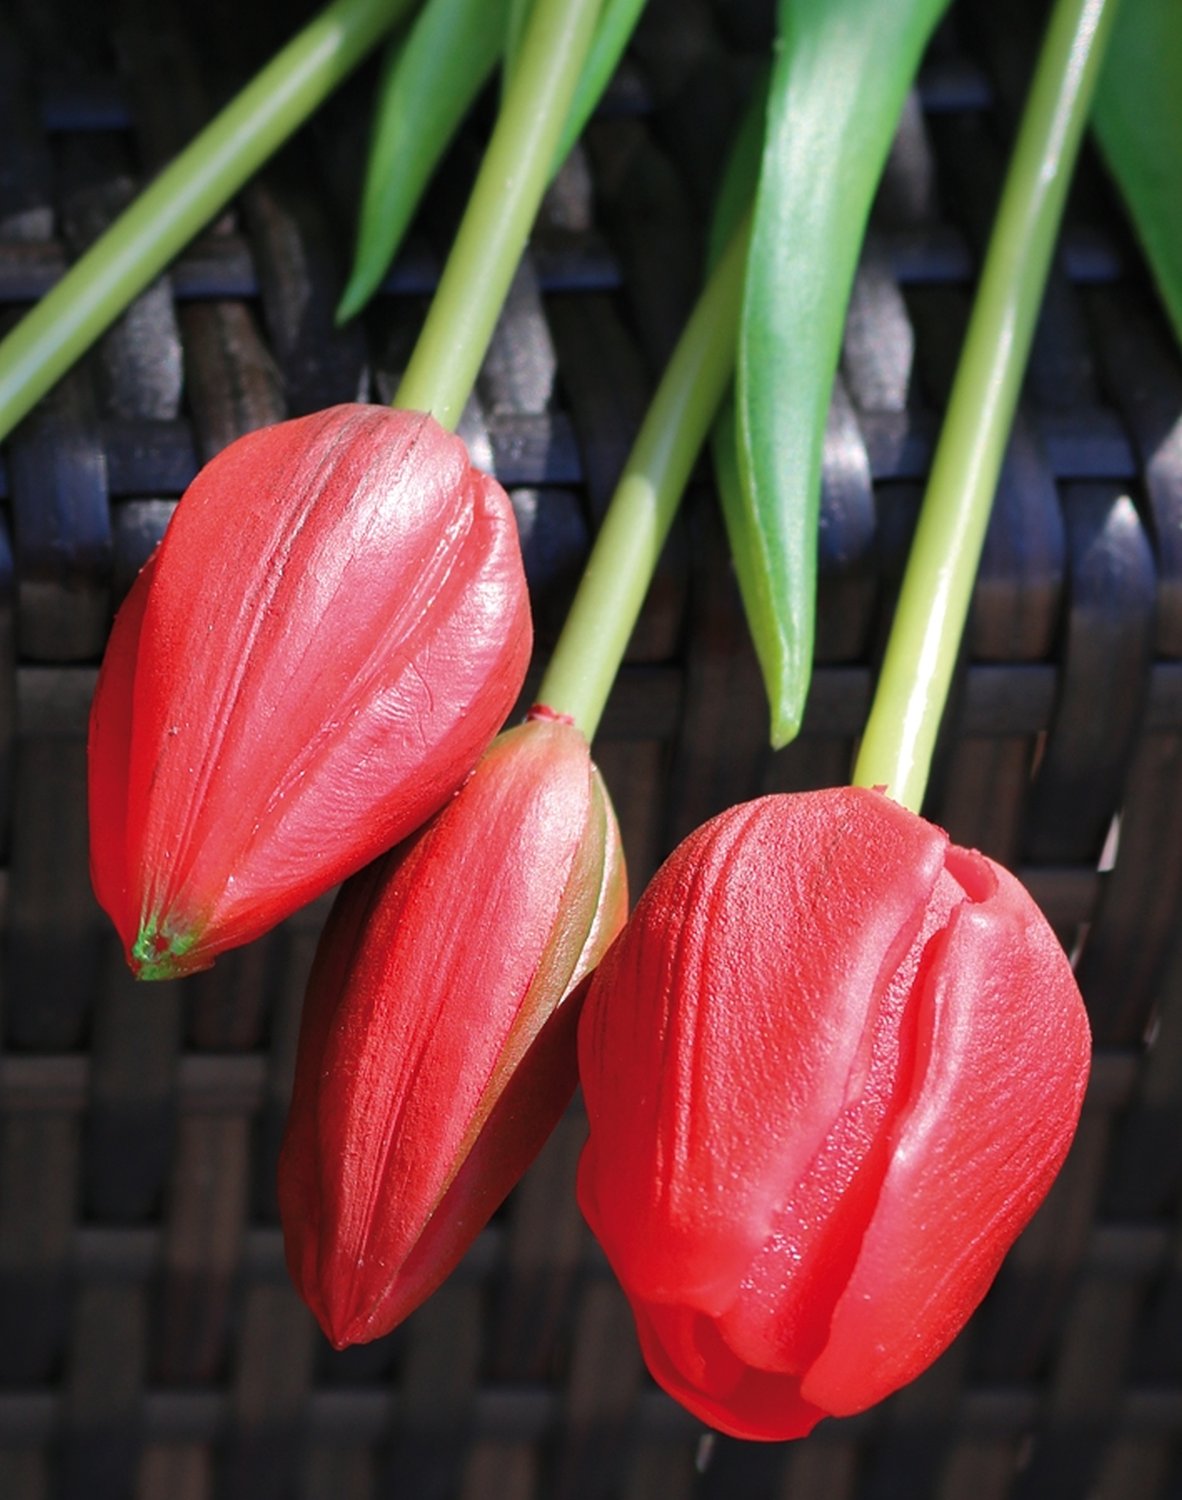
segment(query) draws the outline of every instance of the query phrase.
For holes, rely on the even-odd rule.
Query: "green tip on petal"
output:
[[[187,957],[197,942],[198,934],[190,931],[170,935],[161,930],[154,918],[143,925],[130,951],[129,962],[135,977],[140,980],[165,980],[178,978],[209,965],[205,962],[194,962]]]

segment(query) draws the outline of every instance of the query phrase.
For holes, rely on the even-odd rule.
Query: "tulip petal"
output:
[[[292,1277],[332,1341],[340,1347],[388,1332],[445,1277],[542,1144],[575,1089],[576,985],[622,924],[627,904],[618,834],[582,734],[567,722],[532,722],[499,736],[455,798],[409,843],[346,884],[336,904],[314,965],[302,1025],[292,1109],[280,1163],[280,1204]]]
[[[774,1231],[748,1269],[734,1304],[719,1320],[719,1332],[739,1357],[757,1369],[803,1375],[825,1346],[835,1306],[851,1274],[864,1235],[877,1206],[888,1167],[895,1121],[911,1094],[924,979],[934,955],[933,941],[967,895],[961,885],[944,869],[933,892],[919,934],[876,1004],[871,1064],[860,1092],[846,1104],[808,1170],[776,1212]]]
[[[401,1264],[450,1183],[461,1148],[544,949],[581,826],[587,792],[586,768],[571,762],[576,777],[551,801],[556,768],[541,798],[516,795],[523,782],[501,780],[492,770],[506,749],[503,741],[492,750],[466,787],[465,817],[440,817],[394,861],[355,948],[342,992],[323,999],[336,1009],[321,1064],[317,1141],[324,1212],[330,1226],[333,1263],[319,1268],[334,1297],[333,1324],[341,1342],[355,1338],[356,1303],[367,1301],[367,1278],[352,1273],[377,1251],[393,1267]],[[540,890],[531,887],[532,851],[544,842],[552,850],[555,817],[570,821],[562,840],[563,879],[555,887],[548,862]],[[511,883],[492,879],[493,867],[522,876]],[[489,995],[503,999],[496,1013],[489,1014]]]
[[[828,1412],[801,1398],[799,1379],[751,1369],[734,1355],[720,1337],[711,1318],[685,1309],[633,1302],[633,1311],[644,1358],[652,1375],[665,1390],[703,1420],[724,1433],[742,1439],[779,1441],[806,1436]]]
[[[335,408],[246,435],[207,465],[184,496],[157,553],[134,669],[135,726],[129,737],[126,791],[92,781],[97,795],[126,800],[131,913],[117,919],[131,957],[143,972],[184,972],[257,935],[407,835],[447,798],[495,733],[519,688],[530,649],[528,606],[511,506],[495,482],[471,469],[463,444],[424,415],[358,405]]]
[[[912,946],[942,867],[946,836],[874,792],[851,788],[794,798],[794,817],[783,816],[784,798],[765,798],[712,820],[683,843],[650,884],[625,932],[598,970],[580,1027],[580,1067],[591,1123],[590,1164],[579,1180],[584,1211],[618,1272],[636,1294],[657,1302],[686,1301],[712,1315],[725,1312],[748,1265],[773,1232],[775,1208],[806,1174],[847,1102],[861,1093],[870,1064],[875,1001]],[[610,1195],[596,1191],[601,1172],[610,1182]]]
[[[458,1170],[425,1222],[397,1273],[378,1285],[371,1302],[337,1339],[338,1347],[369,1340],[392,1329],[425,1300],[454,1270],[476,1235],[502,1203],[570,1103],[577,1084],[576,1031],[585,987],[578,987],[556,1007],[506,1078],[479,1132],[464,1153]]]
[[[677,848],[593,979],[580,1026],[580,1064],[591,1132],[579,1166],[578,1200],[629,1296],[648,1367],[664,1388],[705,1421],[734,1436],[773,1439],[803,1435],[821,1415],[857,1413],[913,1378],[945,1349],[983,1296],[1004,1254],[1043,1198],[1069,1147],[1086,1086],[1091,1047],[1086,1014],[1065,955],[1034,902],[1012,875],[873,791],[838,791],[773,798],[731,809]],[[861,1008],[845,986],[863,986]],[[828,1028],[849,1027],[843,1044]]]
[[[977,898],[954,911],[926,980],[914,1092],[895,1125],[882,1193],[847,1286],[836,1307],[827,1345],[802,1384],[806,1396],[838,1415],[861,1410],[913,1378],[946,1348],[983,1296],[1009,1247],[1048,1189],[1068,1150],[1086,1087],[1090,1042],[1086,1015],[1063,950],[1027,892],[1008,872],[981,857],[951,850],[950,862],[965,885],[977,885]]]
[[[98,899],[123,934],[135,921],[129,907],[129,876],[127,858],[127,776],[135,701],[135,671],[143,620],[155,564],[155,552],[144,565],[116,616],[101,668],[88,730],[88,786],[92,883]]]
[[[299,1048],[278,1176],[279,1205],[285,1224],[294,1216],[303,1224],[319,1225],[324,1215],[321,1165],[318,1153],[318,1101],[320,1089],[333,1083],[323,1064],[337,1017],[333,999],[343,992],[359,940],[381,892],[384,862],[375,861],[352,878],[334,903],[318,946],[301,1019]],[[313,1233],[285,1234],[285,1253],[291,1277],[322,1326],[328,1319],[321,1293],[320,1238]]]

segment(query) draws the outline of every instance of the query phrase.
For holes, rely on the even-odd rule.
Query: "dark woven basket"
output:
[[[1144,1500],[1181,1494],[1182,1372],[1182,968],[1177,930],[1182,856],[1182,369],[1115,201],[1093,158],[1083,161],[1003,480],[927,810],[953,834],[1016,867],[1077,959],[1099,1049],[1081,1132],[1062,1177],[967,1332],[929,1374],[876,1410],[782,1447],[709,1438],[644,1375],[625,1305],[576,1211],[571,1181],[583,1127],[576,1107],[451,1282],[391,1337],[341,1355],[330,1351],[285,1280],[273,1185],[302,987],[323,906],[190,982],[136,987],[88,889],[84,803],[85,716],[111,614],[197,465],[243,429],[340,400],[389,395],[437,272],[478,151],[478,128],[456,148],[381,296],[361,324],[334,333],[374,67],[367,67],[6,442],[0,474],[0,852],[6,949],[0,1053],[0,1495],[6,1500],[584,1500],[924,1500]],[[818,664],[802,737],[778,756],[765,750],[765,709],[704,467],[652,594],[597,748],[622,819],[636,889],[673,842],[709,814],[755,792],[830,784],[847,777],[1038,30],[1041,6],[956,0],[902,123],[858,276],[826,452]],[[552,639],[594,526],[697,283],[703,225],[721,152],[770,33],[771,0],[656,0],[589,136],[551,193],[463,428],[476,454],[514,492],[543,643]],[[0,13],[0,304],[15,318],[144,181],[299,21],[292,7],[211,3],[186,18],[176,0],[11,0]]]

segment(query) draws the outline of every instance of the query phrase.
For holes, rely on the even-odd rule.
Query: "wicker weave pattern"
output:
[[[1083,1127],[1066,1171],[967,1333],[929,1375],[866,1417],[825,1425],[804,1445],[759,1447],[709,1439],[645,1378],[623,1302],[579,1218],[570,1187],[582,1129],[577,1107],[451,1283],[388,1340],[334,1356],[286,1284],[272,1186],[301,994],[323,906],[184,985],[135,987],[88,891],[84,806],[85,716],[111,614],[197,465],[246,428],[335,401],[389,395],[435,275],[476,147],[464,140],[364,328],[331,329],[371,72],[364,75],[173,269],[5,444],[0,486],[0,849],[6,941],[0,1062],[0,1491],[5,1500],[372,1500],[634,1500],[745,1496],[760,1500],[1154,1499],[1182,1487],[1182,1282],[1179,1253],[1182,1101],[1182,367],[1094,161],[1081,174],[997,505],[927,814],[1021,872],[1078,963],[1099,1046]],[[765,750],[763,701],[703,467],[636,636],[597,753],[620,812],[636,888],[675,839],[731,800],[844,780],[862,720],[1036,32],[1023,4],[959,0],[903,121],[858,277],[826,450],[819,662],[802,738],[775,758]],[[770,23],[769,3],[657,0],[590,138],[553,189],[462,430],[515,495],[543,642],[553,638],[578,564],[694,289],[710,182]],[[0,12],[0,310],[37,297],[228,89],[227,36],[258,60],[296,23],[288,8],[210,6],[188,23],[165,0],[53,1]]]

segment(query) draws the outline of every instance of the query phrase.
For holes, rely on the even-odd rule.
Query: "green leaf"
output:
[[[354,267],[336,315],[339,323],[358,313],[380,285],[441,156],[503,53],[504,87],[508,88],[533,0],[429,0],[406,40],[390,46],[381,83],[363,194]],[[616,68],[646,0],[604,0],[590,55],[580,79],[554,162],[556,172],[586,124]]]
[[[948,4],[941,0],[780,0],[778,50],[773,69],[738,351],[735,416],[735,482],[724,481],[724,509],[743,600],[770,699],[772,744],[779,748],[798,732],[807,691],[813,645],[818,510],[824,431],[849,296],[867,218],[901,110],[931,31]]]
[[[719,187],[715,197],[706,250],[707,266],[712,269],[721,257],[741,221],[751,213],[759,178],[766,123],[770,71],[768,67],[758,78],[728,153]]]
[[[605,0],[592,45],[591,52],[580,79],[556,157],[554,165],[557,171],[583,130],[616,69],[643,10],[646,0]]]
[[[554,163],[556,173],[585,127],[617,67],[643,10],[646,0],[604,0],[589,58],[582,74]],[[506,84],[511,75],[521,34],[532,0],[510,0],[510,17],[505,56]]]
[[[363,193],[353,270],[337,311],[337,322],[343,322],[361,310],[375,292],[394,257],[436,166],[500,57],[507,26],[508,0],[428,0],[405,39],[389,46],[379,89]]]
[[[508,0],[505,36],[502,79],[502,92],[508,88],[517,60],[526,26],[532,6],[533,0]]]
[[[711,446],[714,476],[747,618],[763,665],[765,660],[756,623],[774,620],[775,608],[767,587],[775,572],[765,547],[762,529],[749,524],[744,492],[738,465],[735,396],[733,383],[720,405],[713,429]],[[707,265],[714,268],[744,214],[751,213],[759,180],[768,105],[770,70],[760,78],[732,144],[715,201],[707,245]],[[775,740],[777,726],[773,722],[772,735]]]
[[[1182,4],[1177,0],[1122,0],[1093,107],[1092,121],[1105,160],[1124,198],[1180,344],[1182,340]]]

